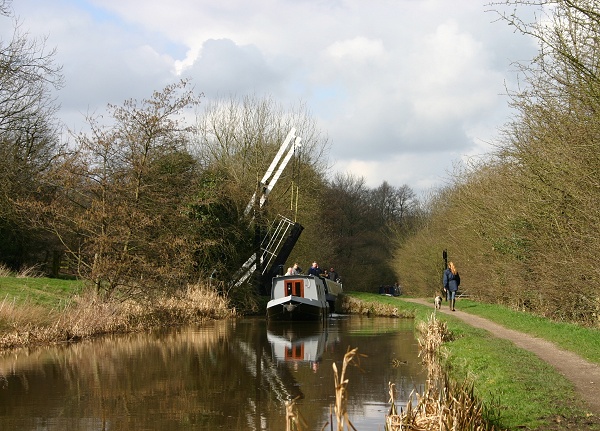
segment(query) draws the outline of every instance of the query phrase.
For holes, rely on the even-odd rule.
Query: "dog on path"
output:
[[[442,304],[442,297],[438,295],[434,299],[434,305],[436,309],[440,309]]]

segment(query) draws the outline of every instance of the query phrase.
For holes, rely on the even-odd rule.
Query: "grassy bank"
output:
[[[40,277],[6,276],[0,276],[0,300],[7,302],[14,302],[22,305],[27,304],[31,304],[49,308],[59,308],[69,303],[73,297],[81,292],[84,286],[83,282],[76,280],[69,280]]]
[[[0,282],[0,349],[74,341],[111,333],[142,331],[157,327],[196,323],[209,319],[219,319],[235,315],[235,311],[230,309],[228,302],[212,290],[200,285],[191,285],[185,290],[173,295],[158,296],[143,300],[115,298],[109,300],[101,299],[92,291],[85,288],[84,283],[74,280],[51,279],[42,277],[26,277],[2,276]]]
[[[566,429],[600,429],[592,423],[594,419],[588,417],[583,404],[574,391],[573,385],[551,367],[532,354],[516,347],[510,342],[494,337],[486,331],[474,328],[450,316],[438,315],[438,319],[446,321],[453,340],[444,344],[445,359],[444,363],[450,377],[457,382],[471,381],[478,398],[499,415],[492,420],[503,429],[532,429],[543,430]],[[489,319],[508,327],[568,346],[575,352],[587,352],[586,357],[596,358],[600,349],[595,347],[600,336],[598,331],[552,322],[522,313],[513,312],[497,306],[478,304],[471,301],[460,301],[461,309]],[[432,315],[432,308],[406,302],[398,298],[356,292],[348,295],[353,301],[358,301],[353,312],[386,315],[385,310],[395,310],[394,314],[414,316],[417,321],[425,321]],[[580,335],[566,337],[570,329]]]

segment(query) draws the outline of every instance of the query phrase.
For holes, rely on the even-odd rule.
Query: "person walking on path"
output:
[[[455,303],[456,293],[460,284],[460,277],[458,272],[453,262],[449,262],[448,267],[444,270],[443,277],[443,281],[444,291],[446,294],[449,305],[451,310],[455,312]]]

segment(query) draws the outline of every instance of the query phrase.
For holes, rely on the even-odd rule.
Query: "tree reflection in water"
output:
[[[388,381],[396,383],[399,403],[405,402],[413,388],[422,391],[426,377],[418,356],[418,348],[411,320],[351,316],[332,319],[323,327],[304,324],[270,325],[260,318],[210,322],[200,327],[188,327],[159,332],[113,336],[78,344],[9,352],[0,356],[0,429],[5,430],[215,430],[266,430],[285,429],[285,400],[297,399],[298,409],[312,430],[320,430],[329,418],[329,408],[335,399],[332,365],[334,361],[339,365],[348,347],[358,347],[360,353],[368,356],[361,361],[361,369],[352,367],[348,370],[349,390],[348,410],[351,420],[360,431],[382,429],[388,406]]]

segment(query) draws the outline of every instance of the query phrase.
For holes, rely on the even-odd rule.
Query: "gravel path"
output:
[[[561,349],[551,342],[520,332],[506,328],[500,325],[480,317],[461,311],[457,308],[455,312],[450,311],[445,302],[439,312],[450,314],[474,327],[485,329],[497,337],[512,341],[517,346],[532,352],[555,368],[575,385],[577,391],[588,405],[591,413],[600,414],[600,366],[589,362],[575,354]],[[429,301],[422,299],[401,298],[403,300],[433,307],[433,300]]]

